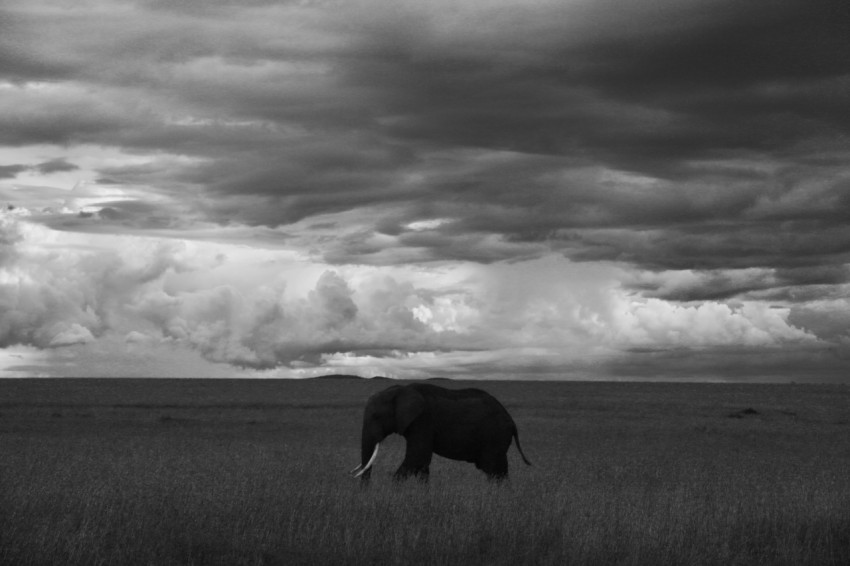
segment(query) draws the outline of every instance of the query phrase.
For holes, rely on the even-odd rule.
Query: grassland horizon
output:
[[[513,415],[533,467],[523,466],[514,447],[510,449],[511,480],[504,486],[492,485],[471,465],[434,457],[429,484],[391,482],[391,475],[403,456],[404,440],[397,436],[387,439],[368,490],[345,474],[358,460],[360,418],[366,398],[389,383],[385,380],[328,378],[305,380],[78,380],[72,379],[0,380],[0,564],[32,565],[55,564],[486,564],[849,564],[850,555],[850,387],[843,385],[474,381],[441,383],[447,387],[480,387],[496,395]]]

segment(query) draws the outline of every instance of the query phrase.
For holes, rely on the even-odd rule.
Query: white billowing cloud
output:
[[[121,316],[124,305],[130,302],[151,283],[160,280],[167,271],[179,268],[180,259],[179,246],[166,243],[135,239],[122,253],[115,249],[93,250],[57,242],[57,233],[43,227],[23,222],[12,216],[6,215],[0,219],[0,315],[0,345],[26,344],[44,348],[89,342],[114,326]]]
[[[673,303],[653,298],[636,300],[623,297],[618,300],[619,306],[614,312],[615,322],[615,339],[625,345],[640,347],[670,347],[741,346],[774,346],[789,342],[814,342],[818,338],[804,330],[789,324],[790,309],[771,306],[759,303],[744,303],[734,308],[726,304],[712,301],[691,305]]]
[[[265,352],[258,340],[254,340],[253,349],[248,341],[255,331],[259,331],[256,313],[256,307],[261,299],[257,297],[253,303],[232,287],[221,286],[210,289],[203,289],[174,296],[159,290],[147,295],[133,307],[134,313],[151,324],[151,330],[157,338],[168,339],[196,348],[209,360],[251,365],[263,365],[263,361],[273,363],[273,357]]]
[[[195,347],[209,360],[256,367],[273,367],[282,364],[294,367],[306,362],[308,366],[318,363],[323,353],[354,350],[374,350],[379,352],[418,345],[431,348],[436,340],[435,333],[417,321],[407,305],[424,304],[415,287],[385,277],[373,285],[365,284],[356,290],[337,272],[327,269],[317,279],[313,288],[304,295],[289,294],[285,280],[242,287],[232,284],[183,291],[174,295],[161,290],[148,294],[133,307],[134,313],[146,321],[167,340],[175,340]]]
[[[59,322],[49,331],[52,336],[49,345],[50,347],[65,346],[88,343],[94,341],[94,337],[89,329],[77,323],[66,324]]]
[[[347,282],[337,272],[327,271],[318,279],[315,290],[310,292],[309,299],[311,305],[318,318],[317,322],[324,327],[330,329],[338,328],[351,322],[357,317],[358,308],[352,299],[352,291]]]
[[[414,377],[429,375],[531,375],[586,370],[588,365],[635,348],[658,349],[725,346],[769,347],[790,343],[814,343],[815,336],[789,322],[790,310],[752,301],[733,306],[721,302],[681,303],[636,296],[617,283],[625,279],[622,268],[601,264],[577,264],[555,256],[524,262],[480,265],[446,263],[429,268],[349,266],[333,268],[286,251],[252,249],[244,246],[137,237],[57,232],[5,214],[0,225],[0,344],[85,352],[106,352],[104,343],[138,358],[143,351],[163,352],[165,347],[197,352],[207,361],[248,368],[280,370],[280,375],[309,375],[323,368]],[[206,367],[195,360],[173,354],[194,368]]]
[[[166,341],[195,349],[210,361],[257,367],[274,367],[280,364],[305,363],[315,365],[326,352],[367,349],[376,352],[417,346],[428,349],[439,346],[447,327],[459,328],[452,304],[462,307],[455,291],[444,297],[439,290],[422,288],[371,269],[346,275],[284,252],[253,250],[244,247],[127,236],[104,236],[58,232],[3,215],[0,278],[2,324],[0,328],[0,345],[24,344],[43,349],[83,344],[118,336],[134,348]],[[414,314],[415,308],[432,313],[432,325],[423,324]]]
[[[492,266],[487,271],[487,279],[481,285],[482,324],[489,346],[539,348],[568,357],[577,358],[637,348],[697,348],[730,346],[771,347],[790,343],[811,344],[817,341],[816,336],[789,321],[792,309],[755,301],[739,301],[733,305],[718,301],[705,301],[684,303],[637,295],[620,284],[634,279],[621,267],[602,264],[575,264],[553,257],[528,262]]]
[[[462,332],[471,325],[471,321],[477,316],[477,312],[468,302],[466,296],[459,294],[453,294],[434,298],[429,304],[422,303],[412,307],[412,314],[415,319],[436,332],[442,332],[449,331]]]

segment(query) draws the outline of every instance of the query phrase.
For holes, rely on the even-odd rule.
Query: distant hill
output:
[[[379,376],[375,376],[371,378],[368,378],[355,375],[339,374],[330,374],[328,375],[317,376],[310,379],[329,380],[364,380],[371,379],[386,380],[391,379],[385,377]]]
[[[339,374],[331,374],[327,375],[316,376],[308,379],[329,380],[375,380],[398,381],[426,381],[449,382],[453,381],[452,379],[443,377],[419,378],[411,380],[407,380],[399,378],[391,378],[383,376],[364,377],[355,375]]]

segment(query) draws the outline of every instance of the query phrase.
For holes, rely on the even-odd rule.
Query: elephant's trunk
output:
[[[363,476],[363,479],[368,479],[370,473],[370,469],[377,456],[380,444],[381,436],[374,433],[364,424],[361,442],[361,463],[350,472],[356,477]]]

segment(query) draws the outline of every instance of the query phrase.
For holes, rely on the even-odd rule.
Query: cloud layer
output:
[[[209,219],[275,226],[311,216],[368,207],[385,211],[384,223],[366,227],[374,233],[405,236],[437,259],[453,254],[480,261],[517,254],[516,250],[489,249],[502,240],[528,245],[541,239],[577,259],[620,258],[660,267],[751,267],[782,261],[798,264],[824,241],[814,236],[799,246],[777,246],[771,233],[779,221],[794,240],[829,230],[831,240],[846,244],[847,127],[845,92],[850,71],[850,44],[844,32],[850,14],[842,1],[733,3],[714,0],[675,2],[661,0],[625,8],[611,2],[398,3],[392,11],[374,2],[256,3],[249,6],[193,1],[178,8],[155,2],[92,2],[86,8],[66,9],[45,0],[6,10],[0,54],[3,66],[1,143],[11,146],[90,143],[161,155],[147,165],[97,166],[100,182],[170,192],[199,188]],[[429,242],[403,230],[410,222],[451,217]],[[442,241],[460,236],[477,240],[448,251]],[[3,163],[7,178],[32,164]],[[634,233],[646,234],[643,247],[629,243]],[[834,245],[823,260],[829,261],[847,246]],[[76,165],[55,159],[53,167]]]
[[[601,355],[740,347],[746,352],[795,344],[831,367],[821,348],[844,348],[850,270],[850,104],[850,8],[841,0],[800,1],[656,0],[625,5],[610,0],[458,2],[274,2],[95,0],[71,6],[54,0],[37,0],[0,7],[0,205],[4,210],[0,256],[4,290],[0,343],[72,348],[117,337],[181,343],[213,361],[262,368],[388,360],[419,372],[416,351],[466,372],[454,352],[476,353],[469,367],[494,367],[494,356],[565,366],[595,345]],[[263,268],[235,258],[268,258],[255,250],[286,250],[300,258],[290,274],[258,285],[222,274]],[[530,269],[542,284],[536,302],[527,283],[503,284]],[[229,250],[227,261],[191,257],[214,242]],[[463,281],[440,282],[434,273],[475,273]],[[98,236],[114,235],[124,248],[102,246]]]
[[[353,267],[335,268],[277,251],[255,252],[254,257],[244,258],[241,247],[131,236],[78,235],[75,242],[56,243],[62,233],[3,214],[0,274],[0,346],[23,345],[56,352],[61,359],[70,359],[56,349],[75,349],[83,359],[110,346],[130,356],[143,349],[158,357],[164,346],[194,351],[209,362],[292,375],[308,375],[330,369],[401,376],[454,375],[501,377],[610,377],[606,369],[633,357],[643,360],[648,352],[703,351],[807,351],[818,355],[826,347],[847,341],[843,317],[822,317],[818,311],[847,305],[811,303],[802,311],[748,300],[735,305],[712,302],[686,304],[637,296],[619,283],[625,276],[619,267],[581,265],[557,258],[474,266],[460,263],[435,269]]]

